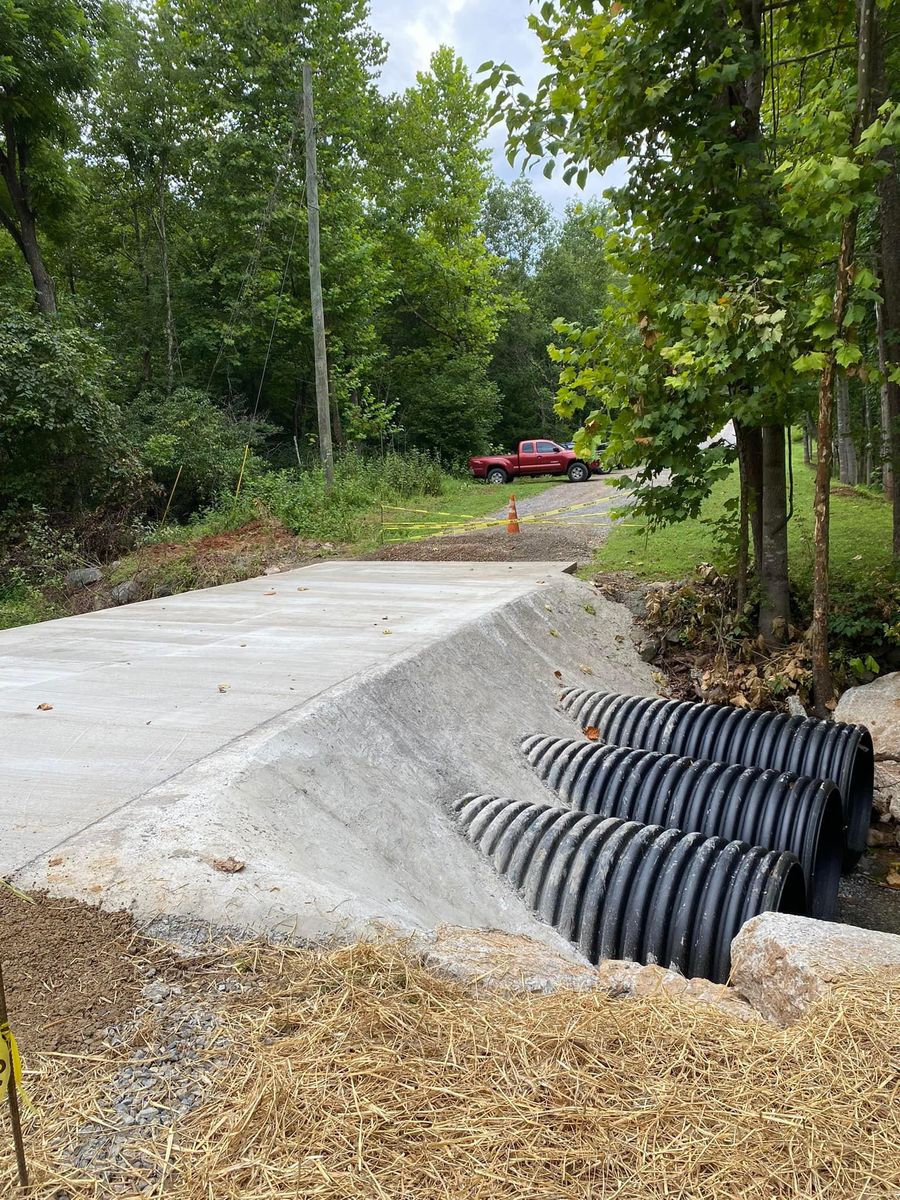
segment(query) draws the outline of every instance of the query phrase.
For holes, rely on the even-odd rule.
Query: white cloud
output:
[[[538,39],[526,24],[530,6],[526,0],[371,0],[371,26],[389,42],[388,59],[382,74],[381,85],[386,92],[400,91],[414,83],[417,71],[427,68],[432,53],[442,44],[451,45],[474,72],[482,62],[491,59],[510,63],[523,80],[524,90],[532,92],[544,71]],[[557,177],[549,180],[544,177],[539,163],[530,173],[535,189],[560,212],[568,200],[580,198],[584,194],[576,186],[568,187]],[[495,126],[491,131],[487,143],[492,152],[494,169],[500,177],[509,180],[519,173],[519,164],[511,168],[505,155],[503,126]],[[587,192],[599,194],[605,187],[622,183],[625,168],[617,164],[602,177],[593,176],[588,184]]]

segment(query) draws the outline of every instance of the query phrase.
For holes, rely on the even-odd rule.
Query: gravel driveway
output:
[[[517,501],[517,510],[520,518],[548,516],[539,523],[523,522],[519,535],[509,535],[504,526],[383,546],[368,557],[384,560],[507,561],[574,561],[580,564],[591,561],[592,553],[602,545],[612,524],[611,510],[624,504],[626,494],[611,484],[621,473],[614,476],[593,477],[589,482],[577,484],[561,482],[540,493]],[[501,520],[507,515],[505,507],[487,518]],[[562,513],[555,511],[575,505],[584,506]],[[509,486],[509,495],[515,495],[515,480]]]

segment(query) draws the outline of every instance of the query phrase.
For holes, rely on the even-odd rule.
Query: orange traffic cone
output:
[[[509,501],[507,520],[507,534],[519,534],[520,532],[515,496],[511,495]]]

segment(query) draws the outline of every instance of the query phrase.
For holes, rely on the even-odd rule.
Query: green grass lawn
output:
[[[518,501],[537,495],[553,487],[568,483],[567,479],[546,478],[533,480],[517,479],[503,485],[491,485],[471,479],[453,477],[446,483],[442,495],[434,497],[422,497],[409,500],[403,508],[383,507],[384,526],[383,535],[384,542],[424,537],[439,533],[448,525],[481,519],[506,508],[510,495],[514,494]],[[363,541],[368,542],[374,534],[376,543],[381,540],[381,512],[373,511],[367,521]]]
[[[701,561],[723,565],[723,550],[716,544],[715,525],[724,515],[724,501],[739,494],[737,466],[729,478],[716,485],[700,516],[653,532],[626,516],[612,531],[606,545],[598,552],[593,565],[604,570],[628,570],[642,577],[658,579],[684,577]],[[833,579],[852,579],[888,568],[891,560],[891,510],[882,496],[861,489],[849,490],[834,481],[831,504],[831,560]],[[794,513],[788,527],[791,580],[802,586],[811,581],[813,557],[813,510],[814,470],[803,464],[801,445],[793,445]]]

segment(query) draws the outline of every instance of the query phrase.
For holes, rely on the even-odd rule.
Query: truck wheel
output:
[[[574,462],[569,467],[567,473],[569,480],[574,483],[583,482],[590,478],[590,471],[586,464],[579,462]]]
[[[486,482],[490,484],[504,484],[508,482],[510,477],[505,469],[501,467],[495,467],[488,471],[486,477]]]

